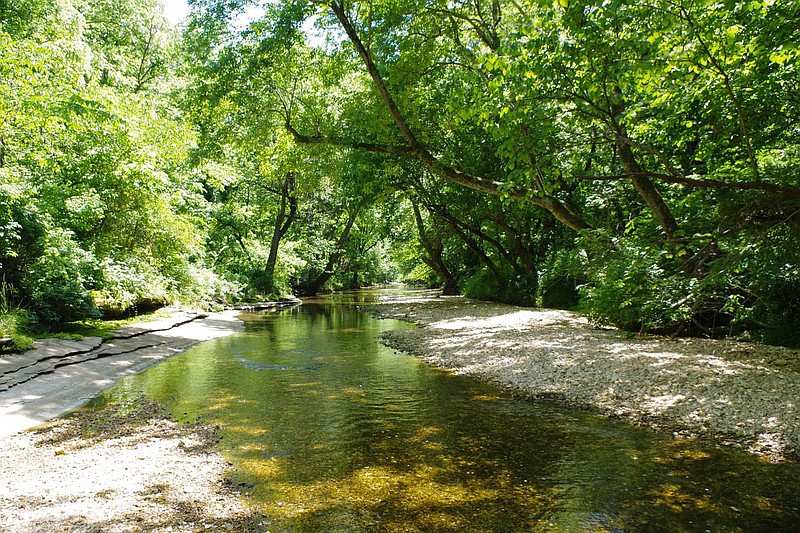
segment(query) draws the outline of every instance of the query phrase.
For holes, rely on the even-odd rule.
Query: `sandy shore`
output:
[[[384,333],[384,341],[396,349],[415,354],[432,365],[493,382],[526,397],[555,399],[590,408],[612,417],[624,418],[633,423],[686,436],[699,436],[722,444],[738,446],[773,459],[797,458],[800,444],[800,351],[740,342],[646,336],[593,327],[585,318],[567,311],[525,308],[453,297],[440,297],[424,292],[417,296],[390,297],[369,309],[379,316],[413,322],[421,327]]]

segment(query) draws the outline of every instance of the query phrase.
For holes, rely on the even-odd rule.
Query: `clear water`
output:
[[[747,531],[800,531],[800,464],[770,464],[742,452],[681,441],[560,405],[516,400],[492,386],[439,371],[381,345],[377,337],[381,331],[410,326],[396,321],[374,319],[354,305],[370,297],[369,293],[307,301],[302,306],[280,312],[245,316],[246,332],[200,345],[105,392],[96,403],[119,401],[140,394],[164,404],[180,419],[199,420],[221,425],[223,451],[233,465],[233,480],[248,487],[253,506],[268,517],[269,531]]]

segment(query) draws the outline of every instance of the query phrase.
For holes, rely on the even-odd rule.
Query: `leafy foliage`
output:
[[[0,281],[0,337],[8,337],[11,341],[11,348],[15,350],[23,350],[29,346],[34,340],[28,336],[30,327],[33,325],[34,320],[28,311],[19,307],[16,303],[16,297],[13,287],[4,281]]]
[[[690,299],[686,296],[693,293],[695,280],[688,279],[679,272],[671,271],[673,264],[665,251],[642,245],[633,239],[613,239],[611,248],[590,250],[599,257],[591,263],[586,284],[581,287],[582,305],[589,317],[601,323],[610,323],[625,329],[639,331],[667,330],[674,331],[691,318]],[[597,239],[598,235],[592,235],[591,240]]]
[[[149,64],[150,59],[166,64],[170,40],[175,38],[159,14],[160,3],[40,2],[44,17],[35,25],[4,24],[0,29],[2,82],[0,90],[0,266],[19,303],[45,324],[99,316],[98,308],[116,312],[148,302],[166,302],[190,298],[207,280],[195,274],[204,256],[194,217],[200,206],[183,171],[193,132],[183,125],[167,91],[172,81],[164,79],[165,70]]]
[[[157,0],[0,2],[0,264],[17,306],[44,323],[133,312],[146,306],[274,297],[405,279],[443,286],[447,291],[522,304],[579,306],[598,322],[634,330],[707,335],[742,334],[789,343],[798,324],[800,244],[799,18],[796,5],[778,2],[653,1],[643,4],[612,0],[602,2],[393,0],[316,2],[197,1],[181,36],[164,21]]]

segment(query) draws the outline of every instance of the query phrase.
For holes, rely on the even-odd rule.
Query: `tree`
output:
[[[262,16],[240,28],[233,23],[248,1],[198,0],[180,43],[166,24],[156,0],[57,2],[37,0],[25,5],[0,2],[0,260],[11,294],[51,321],[175,300],[275,296],[293,290],[308,293],[386,280],[393,272],[477,297],[522,303],[578,304],[596,320],[634,329],[713,335],[752,329],[781,332],[800,324],[797,277],[800,196],[797,6],[768,2],[728,3],[720,10],[703,1],[592,2],[392,0],[267,3]],[[325,42],[307,40],[303,27],[312,20],[327,36]]]
[[[738,194],[753,217],[775,219],[778,208],[792,213],[799,192],[796,180],[777,177],[766,180],[759,157],[770,142],[780,151],[796,143],[784,134],[793,129],[781,111],[796,106],[789,92],[773,90],[793,78],[796,49],[783,30],[773,39],[776,18],[793,27],[793,10],[766,4],[740,5],[717,11],[703,4],[652,2],[646,6],[622,3],[553,5],[546,3],[427,4],[384,2],[367,4],[326,3],[328,25],[338,25],[347,37],[347,45],[327,49],[351,79],[360,70],[360,83],[349,85],[335,123],[308,120],[297,110],[287,114],[287,128],[297,142],[311,146],[325,144],[416,160],[436,176],[483,192],[518,199],[545,209],[568,228],[582,232],[604,226],[616,229],[604,238],[611,250],[617,238],[635,235],[638,247],[667,247],[653,256],[665,279],[677,276],[669,291],[684,292],[691,284],[690,299],[676,298],[678,324],[690,321],[702,329],[706,321],[726,323],[718,285],[704,281],[737,247],[714,213],[703,213],[702,205],[727,205]],[[474,152],[496,162],[489,170],[469,156]],[[781,134],[767,126],[769,120],[786,125]],[[360,61],[360,68],[340,58],[348,53]],[[597,210],[601,205],[614,205],[614,210]]]
[[[100,73],[111,54],[119,67],[144,64],[134,39],[130,47],[107,37],[135,27],[141,18],[156,21],[160,15],[155,3],[115,4],[98,2],[86,4],[36,2],[28,8],[45,15],[34,24],[7,25],[18,33],[0,32],[3,82],[0,86],[0,131],[2,186],[5,205],[3,225],[8,231],[0,252],[4,273],[19,301],[31,307],[41,321],[54,322],[97,315],[97,307],[111,313],[183,299],[208,298],[215,289],[203,269],[193,212],[198,207],[182,169],[192,133],[180,123],[180,116],[164,90],[163,70],[145,68],[135,83],[107,84]],[[116,15],[87,21],[87,17],[116,8]]]
[[[86,39],[94,44],[96,68],[100,75],[100,83],[124,87],[136,93],[148,88],[165,73],[169,63],[170,49],[174,40],[170,24],[163,15],[163,7],[160,0],[127,0],[112,2],[105,0],[89,0],[85,5],[83,13],[86,26]]]
[[[436,274],[442,282],[442,290],[444,295],[456,295],[460,293],[457,280],[445,263],[443,257],[443,242],[444,234],[441,228],[433,227],[429,229],[427,228],[418,204],[412,203],[419,240],[425,252],[421,258]]]

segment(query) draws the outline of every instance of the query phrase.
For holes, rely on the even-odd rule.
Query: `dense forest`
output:
[[[775,0],[646,0],[642,2],[550,0],[289,0],[285,1],[193,0],[187,20],[175,28],[164,17],[160,0],[0,0],[0,333],[20,337],[34,328],[104,316],[121,316],[172,303],[207,305],[401,281],[442,287],[444,292],[520,304],[579,309],[597,322],[633,330],[704,336],[732,335],[797,346],[800,335],[800,4]]]

